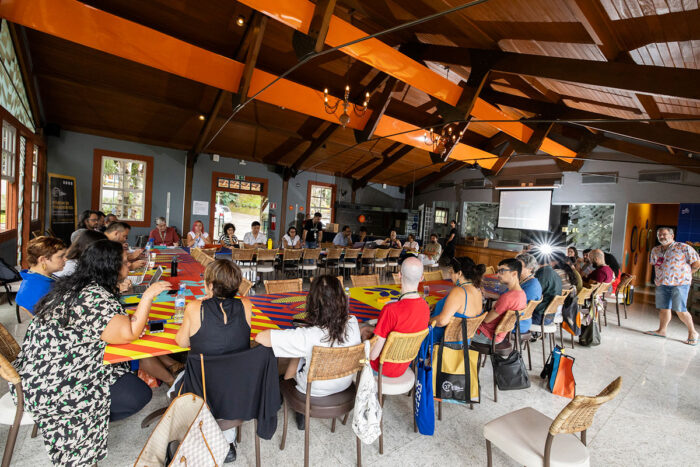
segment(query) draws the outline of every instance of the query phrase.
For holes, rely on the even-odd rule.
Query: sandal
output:
[[[666,338],[666,335],[658,333],[659,332],[653,331],[645,331],[644,334],[657,337]]]
[[[687,339],[685,342],[685,344],[692,346],[697,346],[698,344],[699,338],[696,334],[696,337],[691,339]]]

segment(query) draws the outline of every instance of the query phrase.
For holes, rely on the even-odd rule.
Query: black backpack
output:
[[[10,265],[4,260],[0,257],[0,284],[5,286],[5,288],[9,290],[7,284],[23,280],[16,268]]]

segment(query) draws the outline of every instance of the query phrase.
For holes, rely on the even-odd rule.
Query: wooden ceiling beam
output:
[[[370,179],[378,176],[382,172],[390,167],[406,155],[415,148],[409,145],[404,145],[391,155],[392,156],[385,157],[383,161],[377,167],[373,169],[367,174],[361,178],[354,181],[352,187],[353,191],[366,186]]]
[[[250,42],[245,52],[245,59],[243,72],[239,83],[238,90],[235,96],[234,104],[238,105],[245,101],[247,98],[262,42],[268,18],[260,14],[255,14],[252,25],[246,32],[243,42]],[[236,59],[239,59],[240,50],[236,55]]]
[[[700,70],[631,64],[618,62],[606,62],[486,50],[479,52],[491,58],[493,70],[507,73],[545,78],[646,93],[700,100],[700,87],[696,85],[700,80]],[[472,56],[469,49],[458,47],[417,43],[406,46],[405,50],[409,56],[417,60],[426,60],[454,65],[472,66]]]
[[[376,162],[384,159],[390,154],[402,145],[400,143],[394,142],[387,148],[382,152],[382,158],[373,158],[357,166],[344,174],[345,177],[352,178],[356,174],[363,171],[363,170]]]
[[[309,35],[314,41],[314,52],[318,52],[322,51],[333,13],[335,8],[336,0],[317,0],[309,28]]]
[[[292,163],[291,168],[292,172],[298,171],[305,162],[322,146],[339,126],[339,125],[333,123],[329,123],[325,130],[320,134],[318,138],[314,139],[309,147]]]
[[[451,161],[443,166],[440,170],[424,177],[416,181],[413,185],[415,187],[414,191],[418,192],[428,186],[433,185],[446,176],[470,165],[459,161]]]
[[[372,113],[366,123],[364,128],[361,130],[354,130],[355,138],[357,143],[365,142],[372,138],[380,120],[384,115],[391,99],[392,92],[398,80],[392,77],[387,80],[387,81],[382,92],[371,97],[370,108],[372,109]]]
[[[493,176],[497,176],[501,171],[506,164],[514,153],[515,149],[510,143],[504,150],[500,157],[497,160],[495,164],[491,167],[490,171]],[[557,158],[554,160],[558,161],[561,160]]]
[[[284,142],[262,158],[262,162],[269,164],[277,163],[285,156],[296,149],[305,142],[313,140],[313,135],[322,125],[324,121],[311,116],[310,118],[306,119],[299,129],[297,131],[295,136],[291,136]]]

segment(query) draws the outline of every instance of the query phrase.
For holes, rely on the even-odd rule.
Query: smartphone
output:
[[[166,323],[159,322],[149,323],[149,332],[152,333],[159,333],[164,331],[164,324]]]
[[[178,293],[179,289],[172,289],[167,292],[168,295],[174,295]]]

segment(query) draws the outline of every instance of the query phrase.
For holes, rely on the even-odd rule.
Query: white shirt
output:
[[[411,253],[415,254],[419,249],[419,245],[417,241],[409,242],[408,241],[402,246],[407,249],[416,250],[411,252]]]
[[[296,235],[293,239],[287,234],[286,233],[283,237],[283,243],[284,247],[293,247],[297,246],[300,242],[300,236]]]
[[[298,328],[282,330],[270,330],[271,346],[276,357],[294,358],[301,357],[295,378],[296,382],[296,388],[303,394],[306,390],[308,369],[314,346],[330,347],[327,337],[327,332],[321,328],[315,327]],[[312,383],[311,397],[322,397],[340,392],[348,388],[352,384],[353,374],[339,379],[316,381]],[[362,343],[359,326],[355,316],[350,315],[346,325],[345,340],[343,344],[336,344],[332,347],[348,347]]]
[[[204,232],[203,231],[200,238],[196,240],[194,244],[192,246],[196,248],[200,248],[205,247],[206,243],[205,239],[209,239],[208,233]],[[191,230],[188,234],[189,238],[195,239],[197,234],[192,231]]]
[[[67,277],[72,275],[76,271],[78,261],[75,259],[70,259],[65,262],[64,268],[60,271],[53,273],[54,276],[61,277]]]
[[[266,244],[267,240],[266,236],[261,232],[259,232],[257,236],[254,236],[252,232],[247,232],[244,236],[244,244],[249,245],[253,245],[257,243]]]

